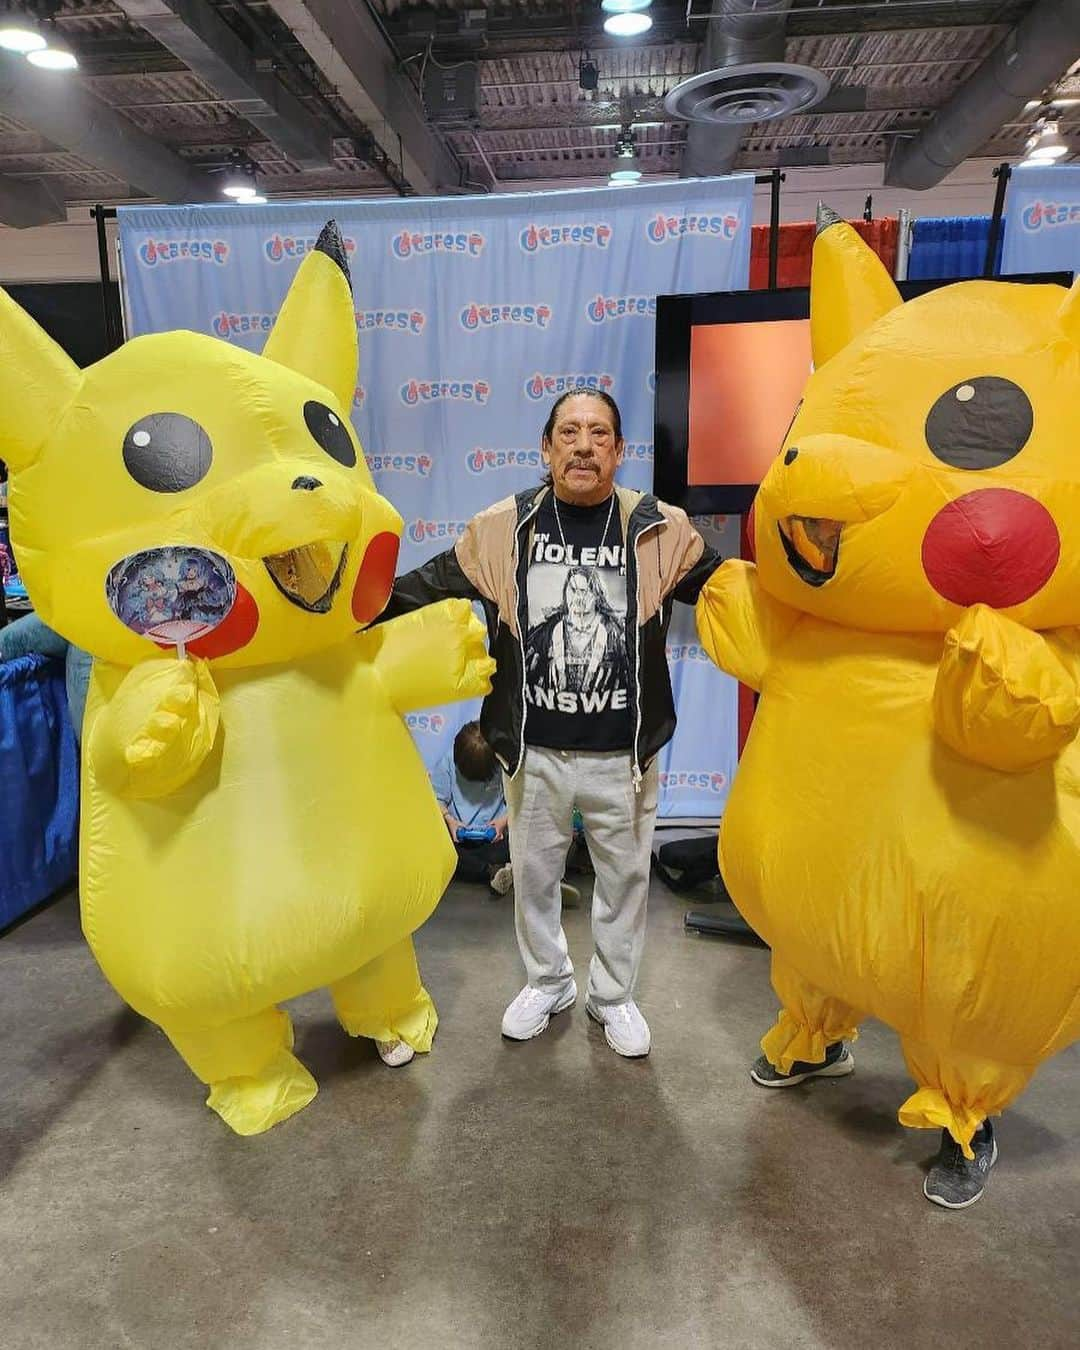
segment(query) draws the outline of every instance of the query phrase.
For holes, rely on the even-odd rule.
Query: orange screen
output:
[[[691,334],[688,461],[687,476],[689,486],[755,485],[760,482],[783,442],[811,369],[810,330],[808,319],[693,326]]]

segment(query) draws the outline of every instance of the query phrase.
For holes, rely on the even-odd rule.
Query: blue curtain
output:
[[[991,221],[989,216],[944,218],[920,218],[915,221],[908,275],[910,280],[982,277]],[[996,255],[996,269],[1000,269],[1001,250],[1004,230],[999,233]]]
[[[7,925],[76,877],[78,856],[78,753],[67,704],[63,663],[35,654],[0,663],[0,928]]]

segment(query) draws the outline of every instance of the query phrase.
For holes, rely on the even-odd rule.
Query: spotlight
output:
[[[616,158],[623,159],[635,159],[637,155],[636,141],[633,129],[629,126],[623,126],[615,143],[614,152]]]
[[[579,88],[586,92],[592,92],[598,90],[599,78],[599,70],[597,65],[593,60],[582,57],[579,66]]]
[[[25,55],[46,48],[46,38],[41,33],[36,22],[30,15],[19,12],[14,6],[5,6],[0,13],[0,48],[19,54]]]
[[[653,0],[601,0],[601,8],[605,13],[616,14],[638,12],[649,8]]]
[[[233,157],[231,165],[226,174],[221,189],[223,194],[238,201],[247,201],[258,194],[254,166],[241,151]]]
[[[609,177],[609,184],[617,186],[627,186],[638,182],[642,176],[642,170],[636,169],[621,169],[613,171]]]
[[[256,193],[237,200],[236,204],[248,205],[257,204],[266,204],[268,200],[265,196]]]
[[[1068,155],[1068,147],[1062,138],[1056,121],[1046,120],[1036,131],[1026,144],[1027,158],[1034,161],[1052,162]]]
[[[611,14],[603,23],[604,30],[612,36],[621,37],[631,37],[638,36],[648,31],[652,26],[652,19],[647,13],[639,12],[622,12]]]
[[[51,34],[46,46],[26,52],[26,59],[36,67],[52,71],[68,71],[78,68],[78,59],[67,40],[55,34]]]

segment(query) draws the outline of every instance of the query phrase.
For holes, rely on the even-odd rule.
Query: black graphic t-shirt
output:
[[[546,497],[537,514],[527,576],[528,623],[525,646],[526,744],[558,749],[613,750],[629,749],[632,740],[626,636],[626,584],[625,551],[617,502],[612,498],[593,508],[557,502],[553,494]]]

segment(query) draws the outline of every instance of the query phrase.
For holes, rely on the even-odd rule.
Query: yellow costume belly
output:
[[[1074,743],[1056,760],[1026,773],[1001,773],[962,759],[934,736],[930,706],[942,643],[938,636],[875,635],[870,652],[867,636],[804,617],[774,660],[724,818],[720,849],[724,876],[741,911],[774,950],[774,982],[787,1011],[766,1040],[766,1052],[784,1070],[795,1059],[818,1060],[827,1041],[853,1032],[860,1015],[875,1015],[899,1031],[914,1075],[932,1093],[903,1114],[904,1123],[947,1124],[950,1110],[974,1120],[1012,1100],[1040,1061],[1080,1033],[1080,751]]]
[[[163,800],[120,799],[94,778],[90,756],[83,775],[82,900],[84,931],[106,975],[125,999],[154,1021],[218,1025],[351,974],[412,933],[431,913],[453,871],[453,851],[411,737],[369,665],[348,642],[287,667],[217,672],[223,727],[212,753],[191,782]],[[88,733],[125,672],[97,665],[86,720]]]

